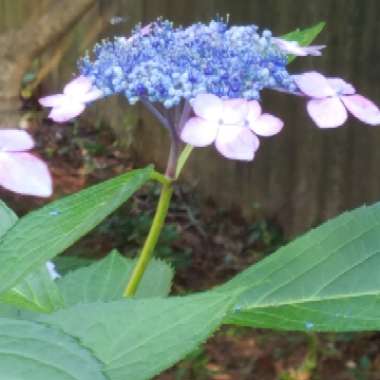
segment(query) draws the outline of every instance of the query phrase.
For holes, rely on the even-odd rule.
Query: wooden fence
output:
[[[349,208],[380,199],[380,178],[378,168],[380,164],[380,128],[369,127],[352,120],[344,127],[336,130],[322,131],[317,129],[306,115],[304,101],[279,94],[267,94],[265,98],[266,109],[282,117],[286,122],[286,128],[281,135],[264,141],[254,163],[239,163],[223,159],[212,149],[203,149],[195,152],[186,171],[186,179],[194,186],[194,190],[206,197],[211,197],[222,206],[238,205],[247,215],[257,212],[258,206],[262,213],[279,221],[290,235],[297,234],[312,226]],[[379,0],[325,0],[321,1],[287,0],[105,0],[98,2],[72,33],[72,43],[60,66],[50,78],[51,88],[59,88],[74,72],[75,58],[83,52],[83,39],[99,20],[106,20],[107,28],[102,35],[124,34],[137,21],[147,22],[161,15],[183,24],[208,20],[216,15],[229,15],[232,24],[253,23],[270,28],[278,35],[300,27],[307,27],[321,20],[327,21],[327,28],[320,37],[319,41],[328,45],[323,57],[299,60],[293,64],[293,71],[316,69],[334,76],[342,76],[353,82],[361,92],[380,104],[380,24],[378,20],[380,5]],[[155,162],[162,167],[166,159],[167,141],[164,131],[149,118],[143,117],[143,122],[138,121],[139,115],[129,109],[124,100],[109,100],[99,111],[115,128],[121,136],[126,136],[125,125],[136,124],[132,147],[141,162]],[[39,7],[45,7],[49,0],[0,0],[0,32],[5,28],[17,26],[27,17],[36,17]],[[107,24],[107,20],[113,16],[125,17],[126,22],[115,25]],[[92,34],[85,45],[91,45],[97,33]]]

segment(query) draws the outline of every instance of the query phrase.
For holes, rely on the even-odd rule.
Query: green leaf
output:
[[[19,313],[20,314],[19,310],[15,307],[11,305],[5,304],[0,303],[0,318],[6,318],[15,319],[19,319],[20,317]]]
[[[42,320],[79,339],[82,345],[88,348],[103,362],[105,367],[104,372],[110,380],[123,380],[127,379],[140,380],[150,379],[157,374],[177,362],[195,349],[210,336],[221,323],[234,298],[231,294],[213,294],[206,293],[187,297],[158,298],[138,300],[130,299],[108,303],[77,305],[69,309],[62,310],[50,315],[42,316]]]
[[[67,256],[62,255],[54,258],[53,261],[56,267],[56,269],[61,275],[65,275],[67,273],[80,268],[88,266],[96,261],[94,259],[90,259],[77,256],[71,256],[67,255]]]
[[[63,307],[63,299],[55,282],[51,278],[45,266],[42,266],[39,270],[29,274],[17,285],[4,293],[0,295],[0,302],[15,306],[21,309],[27,309],[33,311],[47,313],[57,310]]]
[[[227,318],[226,322],[248,326],[290,330],[341,331],[380,330],[380,202],[370,207],[364,207],[345,213],[315,229],[282,248],[273,255],[250,268],[219,289],[226,290],[236,287],[248,287],[236,303],[234,312]]]
[[[106,258],[91,265],[71,272],[62,278],[58,280],[58,285],[63,295],[65,305],[69,306],[81,303],[90,303],[98,301],[109,301],[121,299],[125,288],[131,275],[136,260],[127,259],[122,256],[115,250],[110,253]],[[143,277],[138,289],[136,296],[138,298],[167,296],[170,291],[173,275],[173,271],[170,266],[159,260],[153,259],[149,265]]]
[[[8,230],[12,227],[14,226],[18,219],[17,215],[9,208],[7,206],[4,202],[0,200],[0,237],[3,237]]]
[[[294,41],[298,42],[302,46],[309,46],[323,30],[326,24],[325,22],[321,22],[313,26],[303,30],[297,29],[285,35],[281,36],[282,39],[290,41]],[[288,58],[289,63],[293,61],[297,56],[290,55]]]
[[[0,375],[0,380],[39,380],[43,379],[66,380],[107,380],[101,371],[101,363],[91,355],[89,351],[79,345],[74,339],[59,331],[35,322],[6,319],[0,319],[0,366],[1,370]]]
[[[36,270],[48,260],[60,253],[92,229],[122,204],[149,179],[153,168],[149,167],[141,170],[135,170],[82,191],[52,203],[20,219],[3,238],[0,242],[0,293],[11,288],[30,272]]]
[[[50,276],[45,266],[34,272],[23,279],[21,283],[1,295],[0,296],[0,302],[16,307],[28,309],[33,311],[44,312],[51,312],[63,306],[63,300],[56,285]],[[0,201],[0,237],[4,236],[16,223],[18,219],[16,214],[12,210],[8,208],[4,202]],[[11,316],[15,313],[16,308],[11,309]]]

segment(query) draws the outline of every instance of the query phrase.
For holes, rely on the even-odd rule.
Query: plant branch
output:
[[[174,109],[175,124],[170,122],[169,118],[165,117],[155,106],[146,99],[142,99],[144,106],[169,130],[171,142],[169,157],[165,175],[155,172],[152,174],[152,179],[156,180],[162,184],[161,192],[155,215],[149,232],[130,279],[124,292],[124,297],[131,297],[135,295],[139,284],[152,257],[165,221],[173,192],[173,182],[176,178],[190,154],[192,149],[191,147],[187,149],[180,165],[180,169],[177,169],[181,143],[179,136],[180,130],[191,114],[191,109],[190,104],[186,101],[182,110],[181,117],[179,117],[179,109]]]
[[[157,207],[153,222],[146,240],[131,277],[127,286],[124,292],[124,297],[130,297],[134,296],[145,271],[152,257],[165,221],[168,211],[173,191],[172,181],[170,181],[162,186],[160,198]]]
[[[173,128],[172,127],[168,119],[148,100],[143,98],[141,100],[143,104],[150,112],[166,129],[170,130]]]
[[[166,170],[165,172],[165,176],[172,179],[175,179],[176,175],[177,168],[177,164],[180,151],[180,142],[178,138],[172,133],[171,139],[171,143],[169,157]]]

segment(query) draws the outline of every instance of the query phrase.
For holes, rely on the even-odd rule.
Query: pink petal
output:
[[[65,106],[57,107],[53,108],[49,114],[49,118],[53,120],[58,123],[63,123],[68,121],[76,117],[82,113],[85,109],[85,105],[81,103],[71,102],[70,103],[63,105]]]
[[[220,119],[223,107],[223,103],[220,98],[212,94],[198,94],[191,103],[195,114],[200,117],[206,120],[213,121],[219,121]]]
[[[187,121],[182,130],[180,136],[183,141],[188,144],[192,145],[196,147],[202,147],[207,146],[211,144],[215,141],[219,127],[217,123],[203,119],[199,117],[193,117]]]
[[[344,81],[343,79],[339,78],[327,78],[330,85],[335,91],[337,94],[342,95],[352,95],[356,93],[356,91],[354,87],[350,84]]]
[[[2,152],[0,154],[0,185],[11,191],[22,194],[44,197],[49,197],[52,193],[52,180],[47,166],[43,161],[29,153],[17,152],[10,153]]]
[[[322,54],[321,50],[326,48],[326,45],[308,45],[310,46],[302,47],[301,47],[304,53],[306,53],[306,55],[313,56],[321,56]]]
[[[249,126],[253,132],[260,136],[268,137],[279,133],[283,129],[284,124],[282,120],[272,115],[268,114],[263,114],[254,122],[249,124]]]
[[[139,34],[142,36],[145,36],[151,33],[153,29],[153,23],[150,23],[143,27],[142,27]],[[125,41],[129,42],[132,42],[136,39],[138,35],[134,35],[130,37]]]
[[[57,94],[55,95],[47,96],[39,99],[39,103],[44,107],[57,107],[66,102],[67,98],[68,97],[62,94]]]
[[[298,42],[294,41],[289,41],[278,38],[274,38],[276,39],[273,39],[274,44],[281,50],[286,53],[298,56],[305,56],[309,55],[314,56],[321,56],[322,54],[320,50],[324,49],[327,45],[313,45],[305,47],[302,47]]]
[[[150,34],[153,28],[153,23],[150,23],[146,25],[140,30],[140,34],[143,36]]]
[[[73,97],[80,98],[90,91],[92,87],[92,80],[84,76],[79,76],[68,83],[64,88],[63,93],[68,96]]]
[[[380,125],[380,109],[371,101],[363,96],[359,95],[353,95],[349,96],[342,96],[341,99],[347,108],[350,113],[363,122],[372,125]]]
[[[323,98],[336,95],[335,90],[331,86],[326,77],[319,73],[315,72],[308,72],[303,74],[298,75],[294,75],[293,78],[295,82],[299,88],[305,95],[316,98]]]
[[[0,151],[23,151],[32,149],[34,146],[34,142],[31,136],[27,132],[23,130],[13,129],[0,129]]]
[[[248,104],[248,111],[247,118],[246,118],[249,124],[253,123],[258,119],[262,112],[261,106],[259,102],[257,101],[249,101]]]
[[[338,97],[331,97],[333,98],[319,99],[314,99],[309,101],[307,105],[307,109],[309,114],[319,128],[335,128],[340,126],[344,124],[348,117],[347,112],[345,108],[342,103]]]
[[[222,119],[224,124],[238,124],[243,123],[247,116],[248,112],[248,102],[244,99],[231,99],[223,101],[223,107],[222,114],[218,116]]]
[[[80,102],[87,103],[92,102],[99,99],[103,97],[103,95],[102,91],[94,87],[91,90],[81,97],[83,98],[79,99],[82,101]]]
[[[232,159],[248,161],[253,161],[255,153],[260,144],[259,140],[248,128],[237,125],[222,125],[219,130],[215,143],[216,148],[221,154],[227,158]]]

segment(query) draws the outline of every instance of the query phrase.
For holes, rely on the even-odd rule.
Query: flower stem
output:
[[[190,104],[186,101],[181,114],[177,108],[177,116],[181,115],[179,120],[174,120],[174,123],[170,122],[169,117],[165,116],[148,101],[143,101],[144,104],[163,125],[169,130],[171,142],[170,148],[170,152],[166,170],[164,175],[154,171],[151,178],[157,181],[162,185],[160,197],[152,224],[149,232],[137,262],[133,270],[132,275],[124,291],[124,297],[130,297],[134,296],[141,281],[145,271],[152,257],[165,221],[173,192],[173,182],[178,176],[191,152],[191,148],[184,156],[181,161],[180,168],[178,168],[178,162],[181,143],[179,137],[179,130],[189,117],[191,110]]]
[[[138,286],[146,269],[153,254],[153,252],[157,243],[167,215],[173,191],[172,181],[169,181],[162,185],[160,197],[157,207],[153,222],[146,240],[131,277],[127,286],[124,292],[124,297],[131,297],[135,295]]]

